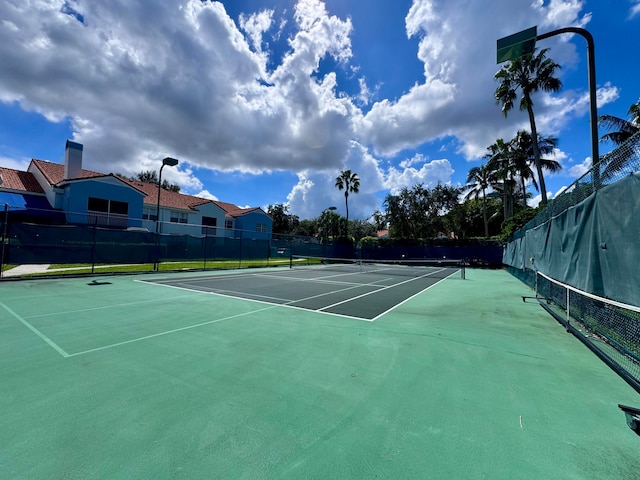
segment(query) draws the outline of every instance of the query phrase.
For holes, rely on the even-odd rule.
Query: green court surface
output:
[[[96,285],[88,278],[48,279],[0,283],[0,479],[629,479],[640,479],[640,439],[627,426],[617,403],[639,406],[640,396],[538,305],[521,299],[532,291],[504,271],[467,269],[465,279],[450,276],[372,321],[142,282],[165,277],[169,274],[100,277]]]

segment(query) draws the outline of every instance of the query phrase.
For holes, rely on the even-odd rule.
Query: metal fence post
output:
[[[8,224],[8,215],[9,207],[7,203],[5,203],[4,208],[5,215],[3,227],[2,232],[2,245],[0,259],[0,278],[2,278],[4,266],[5,261],[6,235]]]

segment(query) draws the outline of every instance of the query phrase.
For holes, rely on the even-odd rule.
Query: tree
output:
[[[501,196],[503,205],[503,220],[510,218],[513,214],[514,203],[513,199],[515,169],[511,157],[512,151],[508,143],[501,138],[498,138],[495,143],[487,147],[488,152],[483,157],[488,159],[487,166],[492,188],[499,192]]]
[[[623,145],[632,137],[640,132],[640,100],[628,108],[629,120],[621,119],[617,117],[608,115],[603,115],[598,118],[598,124],[606,128],[615,130],[603,135],[600,139],[601,142],[608,141],[612,142],[616,147]],[[603,178],[610,178],[623,169],[626,164],[633,158],[633,153],[629,150],[621,150],[614,155],[607,154],[600,158],[600,163],[599,168],[593,172],[599,172],[600,166],[604,167]]]
[[[272,231],[273,233],[286,234],[291,234],[295,229],[299,223],[299,218],[296,216],[288,213],[289,209],[288,205],[280,204],[276,204],[274,205],[269,205],[267,209],[267,214],[273,219]]]
[[[558,92],[562,86],[561,81],[553,75],[560,66],[545,56],[549,49],[543,49],[536,53],[527,54],[510,62],[494,75],[500,83],[495,92],[496,103],[501,104],[503,113],[506,117],[517,99],[517,91],[520,90],[522,94],[519,104],[519,109],[528,111],[532,138],[536,140],[533,144],[534,158],[543,205],[547,203],[547,196],[537,140],[538,136],[533,109],[532,94],[540,90],[548,92]]]
[[[478,199],[481,192],[482,195],[482,208],[485,238],[489,238],[489,232],[486,201],[486,190],[492,185],[492,173],[489,167],[486,164],[479,167],[473,167],[468,173],[466,180],[467,184],[466,188],[468,192],[465,197],[467,200],[471,198]]]
[[[532,169],[530,165],[535,164],[534,151],[534,144],[531,134],[524,130],[519,130],[516,135],[509,143],[509,147],[511,151],[511,159],[514,168],[520,180],[520,188],[523,208],[527,206],[526,199],[527,199],[526,182],[530,181],[536,190],[540,191],[539,187]],[[554,152],[557,145],[557,138],[553,137],[544,137],[538,136],[538,140],[537,144],[540,155],[548,155]],[[545,158],[540,158],[540,164],[543,169],[553,173],[560,171],[562,167],[558,161]]]
[[[381,212],[379,211],[381,210],[377,210],[373,213],[372,218],[377,231],[384,230],[387,228],[387,224],[386,215]]]
[[[603,115],[598,117],[598,124],[604,128],[614,130],[601,136],[600,142],[610,141],[616,146],[620,146],[636,133],[640,131],[640,99],[637,103],[630,105],[628,112],[629,120],[623,119],[610,115]]]
[[[346,227],[347,231],[344,233],[348,235],[348,222],[349,218],[348,199],[349,193],[359,193],[360,180],[357,173],[352,173],[351,170],[343,170],[340,175],[336,178],[335,185],[340,191],[344,190],[346,211]]]
[[[325,209],[317,220],[316,223],[318,233],[323,242],[328,242],[329,238],[335,239],[340,229],[340,223],[341,216],[333,211]]]
[[[149,183],[158,184],[158,172],[154,170],[148,170],[139,172],[134,176],[130,180],[136,180],[142,182]],[[176,193],[180,192],[180,188],[178,185],[169,183],[165,178],[162,183],[161,188]]]
[[[432,238],[451,231],[451,226],[445,215],[457,205],[460,189],[439,183],[432,189],[428,189],[422,184],[416,184],[410,189],[405,187],[396,195],[387,195],[384,202],[385,207],[392,237],[401,238]]]

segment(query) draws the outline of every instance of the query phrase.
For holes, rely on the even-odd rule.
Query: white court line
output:
[[[68,357],[72,357],[107,349],[128,344],[166,335],[199,327],[232,319],[275,308],[278,305],[271,305],[271,306],[261,309],[249,312],[246,312],[230,316],[213,320],[166,331],[141,337],[91,349],[71,354],[67,354]]]
[[[79,352],[68,354],[63,351],[65,357],[72,357],[94,352],[132,343],[187,330],[240,317],[281,307],[292,308],[307,312],[316,312],[328,315],[335,316],[363,321],[371,321],[357,317],[352,317],[345,315],[334,314],[293,306],[295,305],[271,303],[263,301],[222,294],[215,292],[208,292],[200,290],[187,289],[188,291],[214,295],[268,305],[267,307],[256,310],[196,324],[183,327],[124,341]],[[291,302],[307,300],[357,287],[351,287],[306,298],[302,300],[296,300]],[[161,284],[154,284],[164,287],[185,290],[185,287]]]
[[[352,273],[348,274],[344,274],[314,278],[303,278],[279,276],[264,274],[254,274],[254,276],[274,279],[280,279],[288,281],[312,283],[318,283],[340,285],[367,286],[372,286],[377,287],[379,283],[370,283],[348,282],[332,280],[327,280],[336,276],[349,275],[363,275],[360,273]],[[394,279],[392,276],[375,281],[377,282]]]
[[[402,282],[387,286],[384,286],[372,292],[370,292],[348,299],[324,307],[319,311],[323,311],[330,308],[361,298],[377,293],[381,291],[396,287],[415,280],[424,278],[440,272],[446,269],[442,269],[437,271],[416,277],[411,278]]]
[[[390,312],[412,299],[418,295],[424,292],[437,285],[443,281],[460,272],[458,271],[460,270],[453,272],[448,276],[431,285],[420,291],[400,302],[394,305],[390,308],[376,316],[370,321],[375,321],[384,315]]]
[[[0,306],[1,306],[15,318],[19,321],[30,330],[51,347],[58,353],[63,357],[66,358],[70,356],[69,354],[31,324],[25,320],[18,314],[2,302],[0,302]]]
[[[369,319],[341,314],[337,314],[323,311],[327,307],[315,310],[296,306],[291,304],[308,300],[345,291],[363,286],[362,284],[358,284],[345,288],[296,300],[283,304],[276,304],[265,301],[214,292],[202,291],[175,285],[171,285],[141,280],[135,280],[144,283],[193,292],[219,296],[232,299],[246,301],[267,305],[265,308],[226,317],[183,327],[141,337],[83,351],[69,354],[60,349],[61,353],[66,357],[71,357],[108,349],[174,333],[212,324],[281,307],[293,309],[306,312],[312,312],[360,321],[373,322],[383,314],[379,315],[373,319]],[[334,304],[338,305],[342,303],[374,293],[421,278],[422,278],[438,273],[444,269],[418,277],[413,278],[397,284],[381,288],[369,293],[348,299],[348,300]],[[383,313],[387,313],[408,300],[407,299]],[[419,292],[409,298],[412,298],[422,292]],[[372,285],[366,284],[366,286],[380,286],[378,285]],[[432,285],[421,291],[424,291],[433,286]],[[453,272],[450,276],[455,274],[457,272]],[[53,344],[54,348],[58,347]]]
[[[29,316],[24,318],[32,318],[49,317],[59,315],[66,315],[98,310],[109,309],[116,307],[127,307],[131,306],[144,304],[149,303],[157,304],[159,300],[157,298],[155,299],[143,300],[139,301],[105,305],[101,306],[86,308],[72,310],[51,312]],[[174,299],[180,298],[184,298],[189,297],[189,295],[185,295],[181,297],[175,297]],[[194,289],[190,290],[192,294],[196,292]]]

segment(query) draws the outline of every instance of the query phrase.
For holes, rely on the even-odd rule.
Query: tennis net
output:
[[[543,307],[570,331],[583,341],[587,346],[620,375],[633,387],[640,392],[640,307],[626,304],[585,292],[556,280],[540,272],[536,272],[536,280],[535,284],[536,294]]]
[[[301,256],[294,255],[290,256],[290,269],[314,269],[347,273],[360,273],[380,275],[416,277],[429,276],[449,276],[459,271],[461,278],[465,279],[465,266],[463,260],[449,259],[412,259],[390,260],[350,259],[325,257]]]

